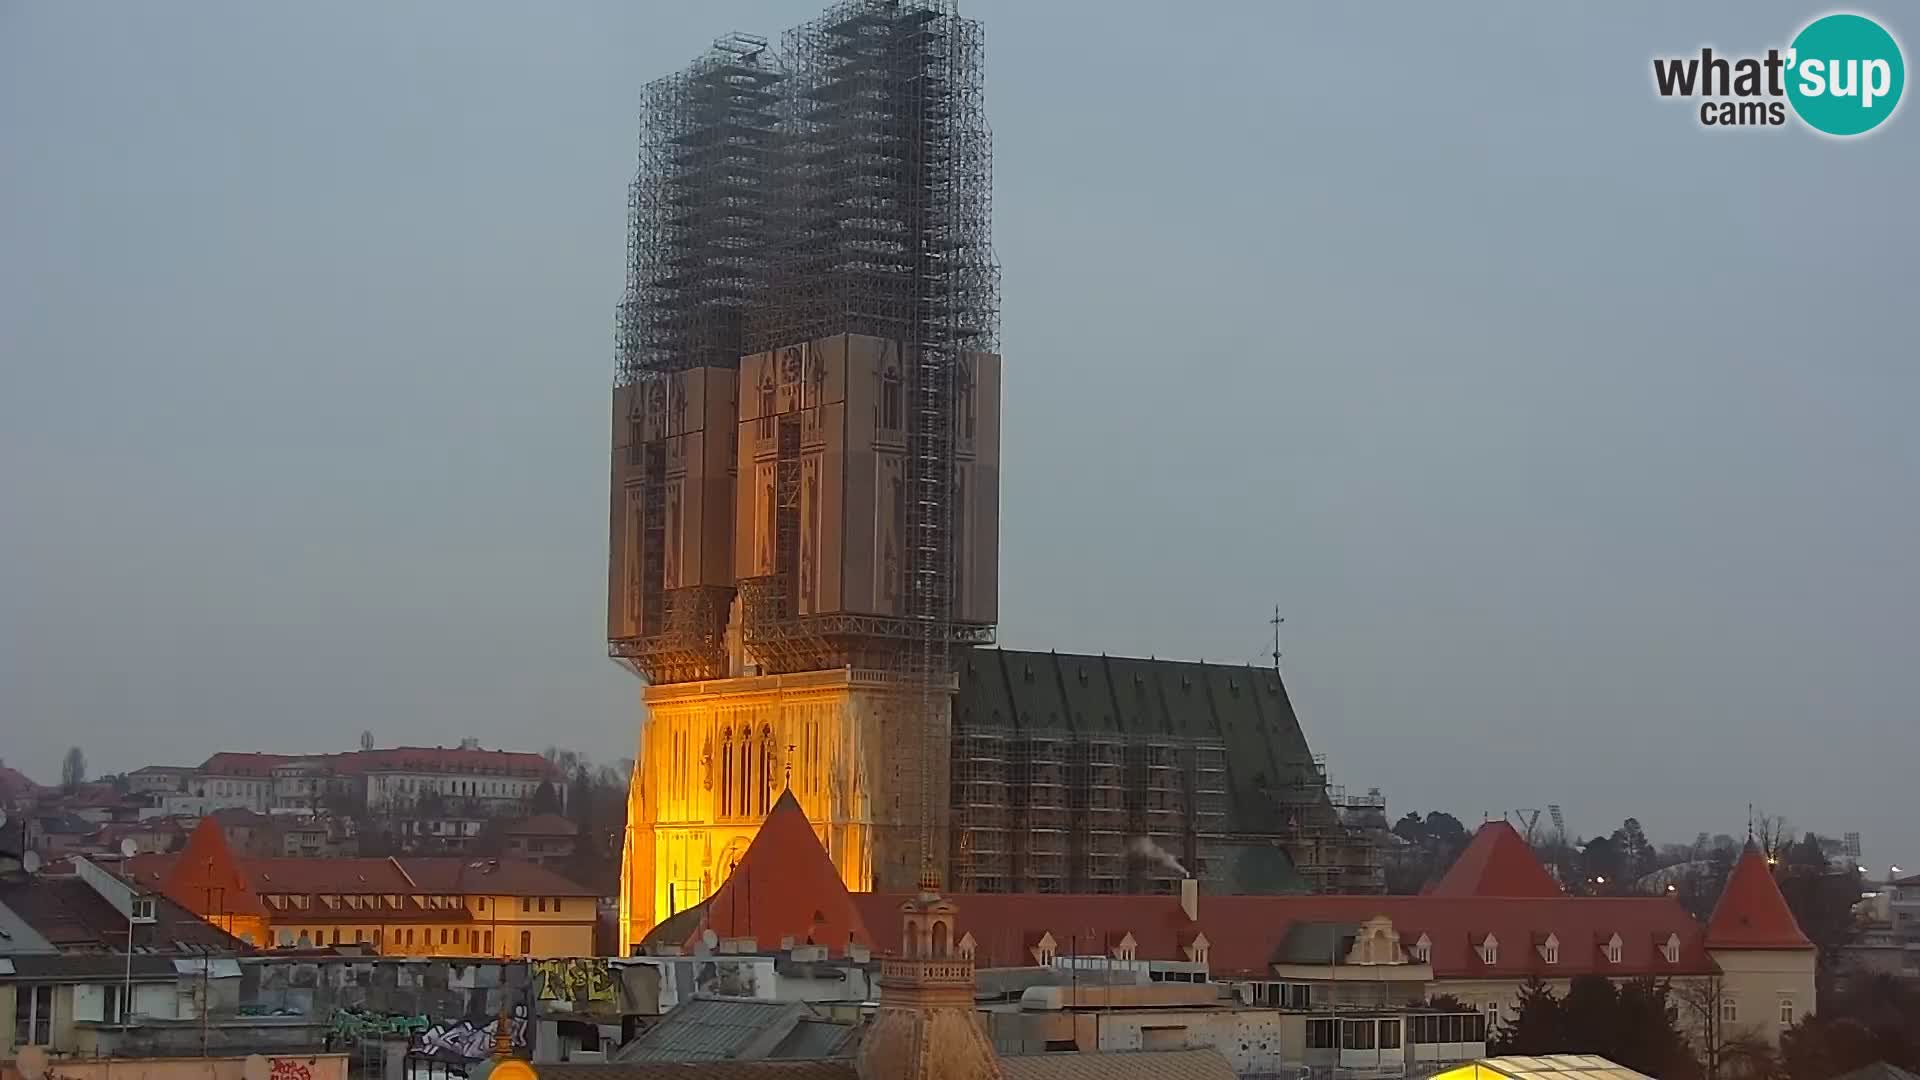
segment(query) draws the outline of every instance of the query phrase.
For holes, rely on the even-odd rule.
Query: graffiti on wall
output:
[[[476,1061],[491,1057],[499,1021],[497,1017],[437,1022],[424,1015],[389,1014],[357,1009],[336,1009],[327,1043],[330,1051],[359,1041],[392,1038],[406,1038],[410,1054],[443,1060]],[[509,1020],[509,1033],[516,1052],[528,1051],[530,1030],[525,1006],[516,1006]],[[276,1073],[270,1080],[308,1080],[312,1078],[283,1077]]]
[[[757,976],[755,968],[750,962],[702,961],[697,966],[695,974],[695,989],[697,994],[737,997],[757,997]]]
[[[276,1058],[270,1059],[270,1080],[313,1080],[313,1071],[308,1062],[292,1058]]]
[[[475,1061],[491,1057],[499,1021],[497,1017],[482,1021],[464,1020],[449,1024],[433,1023],[410,1041],[410,1052],[416,1055],[440,1059]],[[509,1020],[509,1035],[516,1052],[525,1053],[529,1045],[530,1027],[525,1006],[516,1006]]]
[[[424,1015],[393,1014],[353,1008],[338,1008],[333,1011],[329,1042],[333,1045],[342,1045],[363,1040],[377,1040],[390,1037],[410,1037],[430,1026],[430,1020]]]
[[[615,1000],[615,986],[607,961],[603,958],[566,958],[535,961],[532,966],[532,976],[537,998],[544,1000],[574,1002],[611,1002]]]

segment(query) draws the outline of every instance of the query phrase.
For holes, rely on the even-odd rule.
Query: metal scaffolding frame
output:
[[[1181,874],[1170,865],[1134,851],[1135,840],[1148,839],[1194,874],[1201,874],[1216,842],[1226,837],[1228,787],[1225,744],[1210,739],[1167,735],[1135,736],[1048,730],[1018,733],[995,727],[961,726],[952,735],[950,878],[959,890],[974,892],[1131,893],[1175,891]]]

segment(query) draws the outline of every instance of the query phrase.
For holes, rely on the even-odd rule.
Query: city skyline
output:
[[[1635,814],[1659,840],[1741,831],[1750,801],[1823,833],[1859,829],[1876,865],[1920,851],[1898,789],[1916,751],[1908,612],[1920,592],[1910,488],[1920,441],[1904,418],[1918,390],[1897,285],[1920,222],[1892,181],[1917,162],[1911,117],[1855,145],[1787,133],[1709,135],[1653,97],[1646,58],[1714,42],[1761,47],[1798,25],[1803,8],[1616,14],[1516,9],[1494,29],[1427,12],[1364,34],[1347,12],[1234,10],[1123,20],[969,3],[988,27],[1009,369],[1001,611],[1003,643],[1239,663],[1265,656],[1273,604],[1286,615],[1285,672],[1306,732],[1348,785],[1384,789],[1392,814],[1443,808],[1463,818],[1557,801],[1589,836]],[[206,8],[166,14],[10,9],[0,44],[0,123],[26,150],[0,186],[0,326],[9,345],[0,390],[0,495],[12,509],[0,576],[4,759],[47,782],[73,743],[103,772],[171,762],[176,747],[318,753],[372,727],[384,742],[576,747],[608,762],[632,755],[633,681],[603,658],[605,387],[638,88],[728,27],[783,26],[812,13],[811,1],[673,13],[598,6],[535,21],[504,7],[382,13],[384,37],[305,13]],[[1284,59],[1232,64],[1233,43],[1285,40]],[[1358,62],[1373,75],[1319,91]]]

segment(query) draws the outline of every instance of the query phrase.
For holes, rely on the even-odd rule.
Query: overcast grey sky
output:
[[[1652,55],[1783,46],[1817,6],[1141,4],[968,0],[987,25],[1006,359],[1002,640],[1010,645],[1246,662],[1264,654],[1272,605],[1286,612],[1286,672],[1309,737],[1345,785],[1383,787],[1395,813],[1441,806],[1464,818],[1556,802],[1589,835],[1637,813],[1657,840],[1742,830],[1749,800],[1821,832],[1863,831],[1873,860],[1920,859],[1913,773],[1920,756],[1920,501],[1913,257],[1920,232],[1915,103],[1868,140],[1824,141],[1802,130],[1713,132],[1651,90]],[[200,760],[212,751],[345,749],[366,728],[385,742],[571,745],[608,761],[633,752],[638,685],[604,658],[606,391],[640,88],[733,28],[773,34],[814,14],[816,0],[710,0],[704,3],[33,4],[0,0],[0,756],[48,782],[71,743],[100,771]],[[1890,27],[1920,42],[1920,16],[1896,5]]]

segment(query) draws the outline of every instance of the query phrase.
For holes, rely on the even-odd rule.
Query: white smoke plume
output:
[[[1177,859],[1147,837],[1135,837],[1130,844],[1130,850],[1135,856],[1161,864],[1182,877],[1189,876],[1187,871]]]

